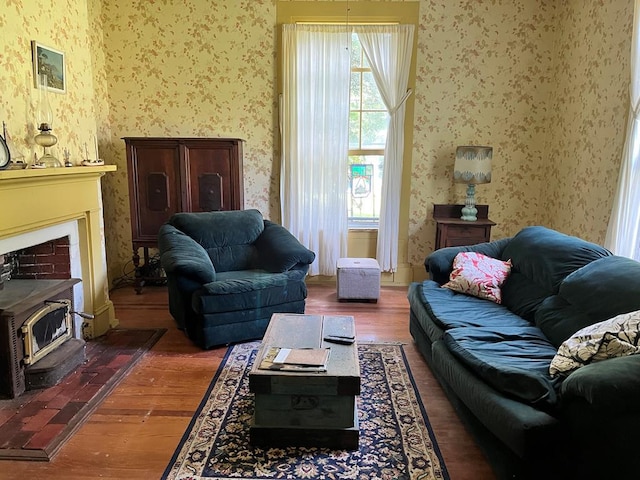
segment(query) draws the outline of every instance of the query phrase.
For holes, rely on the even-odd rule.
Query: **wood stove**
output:
[[[13,279],[6,282],[0,294],[0,395],[13,398],[28,390],[53,386],[84,361],[85,341],[75,337],[73,314],[73,285],[81,281],[76,279],[62,280],[21,280]]]

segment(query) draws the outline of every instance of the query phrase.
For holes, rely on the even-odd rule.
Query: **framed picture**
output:
[[[34,77],[34,84],[37,89],[39,86],[39,74],[45,74],[47,77],[48,89],[53,92],[60,93],[66,93],[66,87],[65,56],[63,52],[43,45],[36,41],[32,41],[32,53]]]

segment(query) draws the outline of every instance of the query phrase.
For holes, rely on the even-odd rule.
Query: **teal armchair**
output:
[[[261,338],[273,313],[304,313],[307,292],[305,279],[309,266],[315,259],[315,254],[300,244],[296,238],[282,226],[264,219],[258,210],[186,213],[175,214],[159,229],[158,240],[161,263],[167,277],[170,311],[180,328],[184,329],[189,338],[200,347],[206,349],[216,346]]]

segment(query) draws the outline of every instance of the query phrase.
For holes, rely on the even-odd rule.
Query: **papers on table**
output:
[[[331,349],[329,348],[291,348],[269,347],[260,365],[260,369],[306,372],[322,372],[326,371]]]

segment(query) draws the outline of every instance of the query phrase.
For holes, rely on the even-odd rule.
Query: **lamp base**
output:
[[[477,221],[477,210],[475,207],[475,184],[468,184],[466,194],[465,207],[462,208],[461,213],[462,213],[461,220],[468,221]]]
[[[51,129],[48,123],[43,123],[39,126],[40,133],[34,137],[35,143],[43,147],[44,152],[42,156],[38,159],[36,168],[58,168],[63,166],[61,162],[54,156],[50,153],[48,149],[57,143],[57,137],[51,133]]]
[[[41,168],[59,168],[63,167],[62,163],[58,159],[49,153],[47,151],[43,156],[38,159],[38,162]]]

